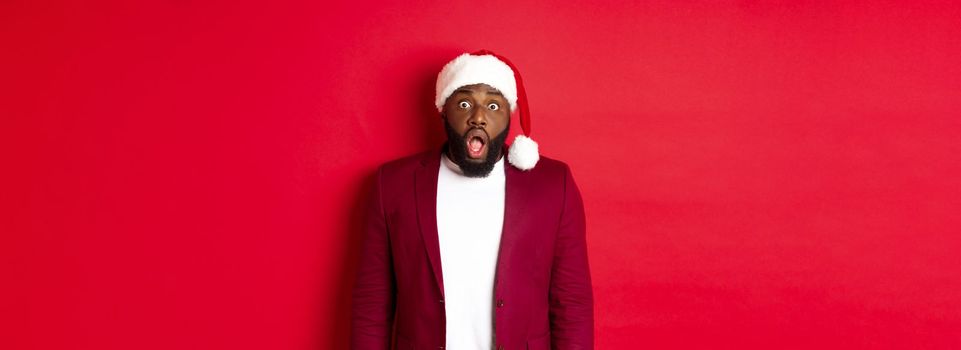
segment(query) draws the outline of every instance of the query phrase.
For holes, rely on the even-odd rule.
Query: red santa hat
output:
[[[445,65],[438,76],[436,84],[436,94],[435,105],[440,113],[448,97],[457,89],[463,86],[477,84],[486,84],[500,91],[508,101],[512,111],[518,111],[520,123],[523,130],[523,135],[517,135],[508,150],[508,162],[515,167],[522,170],[529,170],[533,168],[539,159],[538,144],[530,138],[531,131],[530,118],[526,95],[520,75],[516,68],[510,61],[499,55],[487,50],[481,50],[471,53],[465,53],[457,57]]]

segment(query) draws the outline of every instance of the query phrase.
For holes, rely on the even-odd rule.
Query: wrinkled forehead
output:
[[[489,95],[495,95],[499,96],[503,98],[505,96],[501,91],[494,87],[486,84],[478,84],[466,85],[459,87],[453,91],[452,96],[458,94],[471,94],[481,92],[485,93]]]

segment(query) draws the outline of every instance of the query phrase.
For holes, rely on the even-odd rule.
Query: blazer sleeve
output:
[[[382,166],[377,172],[373,190],[369,192],[364,214],[364,227],[356,280],[352,292],[350,350],[388,350],[390,346],[396,299],[396,282],[393,269],[391,251],[386,217],[383,205],[381,181]]]
[[[549,313],[551,329],[551,342],[553,350],[572,350],[593,349],[594,332],[593,309],[593,293],[587,252],[585,215],[581,196],[572,176],[569,166],[565,165],[564,202],[555,244],[549,294]]]

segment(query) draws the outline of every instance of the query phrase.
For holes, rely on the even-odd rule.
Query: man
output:
[[[586,245],[586,227],[581,196],[567,164],[538,154],[537,145],[530,137],[530,121],[524,89],[516,68],[507,60],[486,50],[459,56],[446,65],[438,75],[436,105],[449,138],[441,147],[380,165],[365,216],[366,224],[357,279],[353,289],[351,348],[356,350],[391,349],[392,339],[396,349],[498,350],[547,349],[593,349],[593,297]],[[524,134],[516,137],[508,149],[504,142],[509,132],[510,114],[517,109]]]

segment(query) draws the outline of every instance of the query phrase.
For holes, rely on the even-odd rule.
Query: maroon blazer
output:
[[[508,164],[504,166],[506,185],[504,223],[495,273],[494,344],[498,350],[593,349],[593,296],[586,244],[584,211],[581,196],[567,164],[542,155],[534,169],[522,171]],[[446,332],[444,293],[436,216],[437,181],[442,147],[389,162],[379,166],[366,210],[359,266],[353,291],[350,345],[353,350],[386,350],[391,348],[392,324],[396,320],[395,350],[444,350]]]

